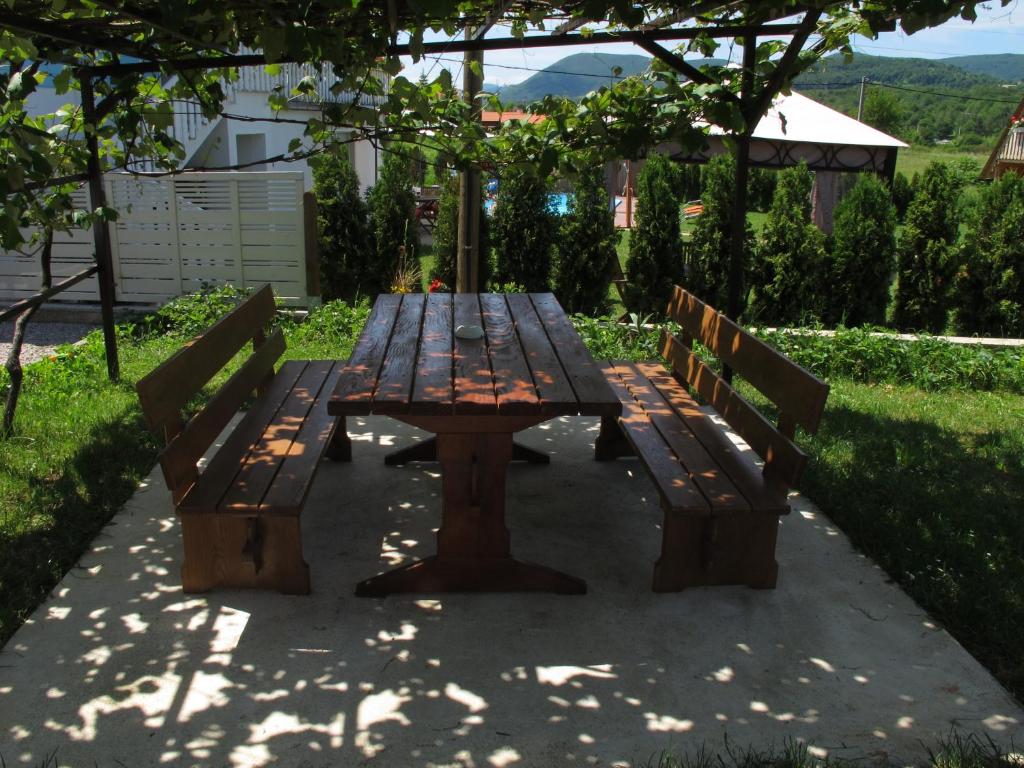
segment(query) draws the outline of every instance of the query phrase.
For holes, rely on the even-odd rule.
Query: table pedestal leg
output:
[[[442,470],[442,523],[437,535],[437,555],[364,581],[357,586],[356,595],[377,596],[401,592],[488,591],[546,591],[565,594],[582,594],[587,591],[584,581],[549,568],[518,561],[511,557],[509,534],[505,524],[505,496],[506,470],[514,452],[511,432],[477,434],[439,434],[436,439],[436,454]]]

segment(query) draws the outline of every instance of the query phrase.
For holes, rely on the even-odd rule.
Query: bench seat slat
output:
[[[752,511],[779,514],[788,513],[789,507],[785,492],[762,473],[748,463],[740,454],[740,450],[701,408],[685,388],[659,365],[653,364],[640,367],[665,400],[677,413],[694,435],[714,458],[749,504]]]
[[[259,510],[265,496],[308,416],[332,367],[330,361],[310,361],[283,404],[268,424],[262,436],[242,460],[240,469],[217,506],[218,512],[255,512]]]
[[[324,378],[312,409],[295,438],[260,506],[260,514],[276,514],[280,515],[299,514],[305,502],[325,446],[329,444],[339,419],[328,413],[327,406],[330,395],[336,385],[344,362],[321,361],[328,366],[328,373]]]
[[[666,400],[664,394],[655,384],[655,379],[667,378],[663,367],[656,363],[639,363],[635,365],[636,375],[625,383],[634,397],[643,407],[647,415],[709,502],[714,513],[749,512],[752,506],[730,478],[729,474],[715,459],[721,452],[716,444],[713,454],[693,432],[690,418],[682,417]],[[698,411],[697,421],[707,417]]]
[[[671,450],[654,428],[643,409],[630,392],[625,381],[636,373],[627,362],[614,361],[601,366],[610,387],[619,398],[623,407],[619,422],[626,437],[637,453],[667,506],[676,512],[701,515],[711,515],[710,505]]]

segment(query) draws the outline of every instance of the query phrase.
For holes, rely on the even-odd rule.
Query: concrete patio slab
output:
[[[660,751],[738,745],[777,746],[798,738],[833,756],[905,763],[923,760],[923,747],[956,728],[991,736],[1004,745],[1024,743],[1024,712],[990,675],[800,496],[780,532],[778,589],[715,588],[656,595],[648,588],[659,545],[660,510],[648,481],[633,459],[600,465],[590,458],[597,420],[564,418],[523,433],[523,443],[552,452],[551,465],[511,467],[510,527],[515,555],[565,570],[588,581],[588,595],[457,595],[363,599],[352,596],[358,580],[433,550],[440,482],[434,465],[383,466],[383,454],[416,438],[416,431],[384,418],[350,419],[355,461],[322,466],[303,520],[314,589],[308,598],[237,590],[190,597],[179,590],[179,531],[159,472],[154,472],[81,561],[0,654],[0,754],[8,766],[41,764],[54,751],[60,765],[361,766],[512,766],[643,765]]]

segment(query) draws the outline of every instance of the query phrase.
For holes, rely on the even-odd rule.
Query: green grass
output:
[[[802,441],[812,455],[802,488],[852,539],[1019,698],[1024,698],[1024,647],[1018,636],[1024,624],[1024,395],[995,392],[926,392],[907,386],[858,384],[835,378],[819,435]]]
[[[924,147],[916,145],[899,149],[896,170],[902,173],[910,180],[915,173],[921,173],[929,163],[936,161],[948,163],[964,158],[972,160],[982,167],[988,159],[990,148],[982,152],[971,152],[949,146]]]

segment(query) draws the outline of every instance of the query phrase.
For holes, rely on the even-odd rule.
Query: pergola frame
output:
[[[729,16],[740,4],[726,0],[702,0],[633,28],[581,32],[582,27],[607,21],[580,16],[578,7],[550,5],[544,12],[565,19],[551,34],[517,37],[486,38],[485,33],[496,22],[514,15],[521,19],[537,4],[528,7],[512,0],[499,0],[480,18],[460,17],[465,39],[442,42],[423,42],[415,46],[417,53],[464,52],[478,56],[485,51],[630,42],[644,49],[685,77],[699,83],[711,83],[715,80],[660,44],[664,42],[711,38],[730,38],[743,40],[743,60],[740,94],[734,97],[745,127],[736,133],[736,176],[727,314],[735,318],[741,305],[744,224],[747,206],[746,193],[751,132],[776,95],[792,77],[799,55],[823,13],[822,8],[796,5],[755,13],[756,2],[744,8],[759,19],[758,23],[730,23]],[[56,22],[7,12],[0,25],[30,36],[44,59],[76,67],[80,79],[88,156],[87,172],[56,181],[87,180],[94,209],[106,206],[101,159],[93,129],[114,106],[115,93],[97,105],[93,95],[95,81],[118,74],[207,70],[297,61],[293,58],[269,60],[262,54],[235,54],[196,39],[148,14],[109,2],[97,4],[109,17]],[[96,221],[93,231],[109,377],[116,380],[119,370],[113,318],[114,290],[110,240],[106,222]],[[478,206],[478,181],[464,178],[464,209],[460,218],[460,247],[458,253],[459,290],[475,291],[478,254],[468,239]],[[771,76],[755,91],[755,59],[758,37],[792,37]],[[63,52],[68,44],[95,52],[108,52],[138,60],[87,66],[50,52]],[[398,18],[391,18],[392,40],[385,50],[388,56],[412,55],[413,43],[397,43]],[[396,4],[392,1],[372,5],[368,12],[391,13]],[[140,30],[154,32],[162,47],[157,47],[147,35],[130,35]],[[39,303],[58,291],[51,289],[26,301]],[[465,85],[471,98],[476,90],[473,79],[467,76]],[[779,19],[804,14],[798,23]],[[671,26],[688,21],[698,21],[696,26]],[[717,12],[720,23],[705,22]],[[326,14],[326,9],[313,3],[312,7]]]

